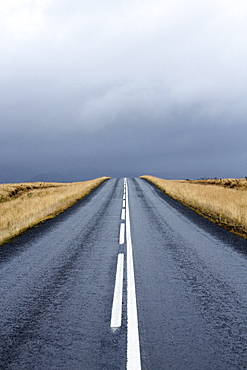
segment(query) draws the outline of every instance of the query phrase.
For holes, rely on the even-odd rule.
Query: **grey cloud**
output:
[[[2,6],[0,18],[1,29],[0,42],[1,55],[0,94],[1,124],[0,148],[1,156],[0,171],[0,181],[15,180],[22,181],[41,172],[59,171],[74,180],[105,174],[110,176],[139,175],[145,172],[175,178],[211,176],[240,177],[246,175],[245,125],[247,89],[246,76],[247,48],[246,3],[242,0],[231,1],[207,0],[181,2],[177,0],[171,1],[148,0],[140,1],[68,1],[49,0],[38,2],[17,0]]]

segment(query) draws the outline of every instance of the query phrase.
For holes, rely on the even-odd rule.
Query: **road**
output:
[[[143,179],[112,179],[105,182],[84,199],[57,217],[30,231],[0,248],[0,369],[126,369],[130,370],[147,369],[247,369],[247,241],[240,238],[211,223],[162,193]]]

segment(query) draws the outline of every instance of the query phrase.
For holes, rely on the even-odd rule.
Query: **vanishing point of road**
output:
[[[247,368],[247,241],[242,239],[211,223],[162,193],[143,179],[110,179],[103,183],[88,196],[57,217],[28,232],[0,248],[0,369],[7,369],[140,369],[174,369],[223,370]]]

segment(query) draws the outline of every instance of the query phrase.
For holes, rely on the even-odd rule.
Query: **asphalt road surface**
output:
[[[0,248],[0,369],[126,369],[130,370],[147,369],[247,369],[247,241],[235,236],[204,219],[165,195],[143,179],[112,179],[105,182],[88,196],[57,217],[30,231]]]

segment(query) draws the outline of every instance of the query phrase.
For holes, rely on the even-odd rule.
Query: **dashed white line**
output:
[[[125,240],[125,223],[121,223],[120,226],[119,242],[119,244],[124,244]]]
[[[133,256],[131,236],[130,225],[129,201],[128,198],[128,184],[126,184],[126,231],[127,253],[127,364],[126,366],[127,370],[140,370],[141,368],[140,348],[139,339],[138,321],[136,299],[136,297],[134,271]]]
[[[120,253],[118,256],[115,285],[113,301],[112,308],[111,321],[110,326],[114,332],[117,328],[121,327],[122,317],[122,302],[123,286],[123,282],[124,260],[124,254]]]
[[[127,359],[126,370],[141,370],[141,362],[139,338],[138,321],[136,299],[134,269],[132,245],[131,237],[129,204],[128,193],[128,184],[126,178],[124,180],[124,185],[123,208],[121,214],[121,220],[125,220],[125,223],[121,222],[120,227],[119,244],[124,244],[125,240],[125,227],[126,229],[127,261]],[[119,253],[118,258],[116,276],[113,301],[112,309],[111,322],[110,326],[113,332],[114,332],[121,327],[122,319],[123,283],[124,261],[124,253]]]
[[[121,214],[121,220],[125,220],[125,210],[123,207]]]

